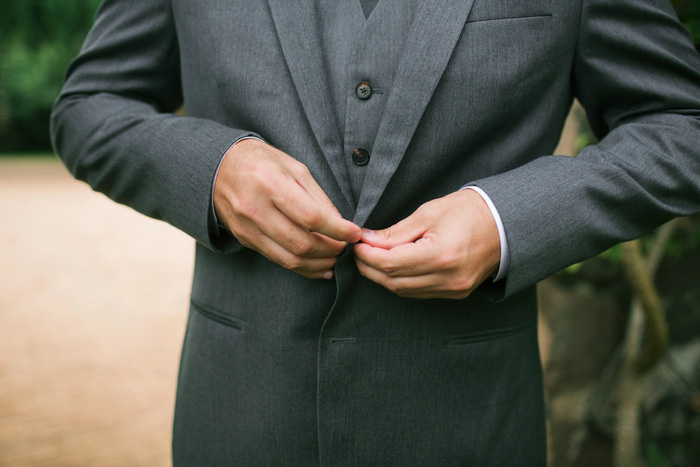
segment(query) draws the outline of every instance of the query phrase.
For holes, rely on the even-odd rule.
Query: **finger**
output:
[[[413,242],[423,236],[428,229],[428,225],[425,221],[421,211],[418,211],[394,225],[382,230],[376,230],[362,229],[362,242],[380,248],[389,249],[401,244]]]
[[[290,219],[280,211],[273,209],[263,213],[260,219],[254,221],[262,233],[284,249],[294,255],[307,258],[315,258],[336,257],[344,251],[346,243],[332,239],[323,235],[306,230]]]
[[[421,299],[436,298],[459,299],[466,298],[470,293],[472,289],[464,290],[458,287],[450,287],[451,283],[447,281],[443,275],[436,273],[431,273],[414,276],[407,276],[391,277],[363,263],[358,261],[357,264],[358,269],[363,276],[384,287],[391,292],[403,297]]]
[[[314,199],[303,187],[296,183],[289,183],[272,198],[273,204],[292,221],[301,227],[339,241],[354,243],[359,240],[361,233],[360,228],[351,222],[339,216],[335,210],[321,204]]]
[[[422,238],[415,242],[406,243],[387,250],[382,248],[360,243],[353,246],[353,251],[357,259],[366,265],[381,272],[389,277],[412,276],[426,274],[438,270],[438,262],[440,252],[436,250],[434,242],[429,238]]]
[[[333,240],[327,237],[303,229],[294,223],[272,205],[267,208],[259,208],[252,210],[240,211],[235,215],[231,215],[229,219],[229,228],[236,238],[246,246],[259,251],[259,243],[264,236],[294,255],[311,258],[315,257],[319,258],[336,257],[344,251],[346,243]]]
[[[415,276],[408,276],[392,277],[360,261],[356,263],[359,271],[363,276],[384,287],[393,293],[401,296],[410,297],[426,294],[439,288],[440,278],[435,274],[426,274]]]
[[[305,258],[294,255],[261,232],[255,236],[254,244],[246,245],[257,251],[271,261],[285,268],[293,271],[311,279],[331,279],[334,274],[333,269],[337,260],[335,257],[313,258]],[[249,243],[248,239],[242,239],[244,244]]]
[[[300,163],[299,165],[301,166],[296,175],[297,177],[297,181],[300,185],[303,188],[312,196],[315,201],[324,206],[331,209],[334,212],[340,217],[342,217],[336,207],[324,191],[315,180],[306,166]]]

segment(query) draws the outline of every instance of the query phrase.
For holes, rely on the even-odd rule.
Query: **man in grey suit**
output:
[[[620,241],[638,237],[668,219],[700,210],[700,59],[667,0],[443,0],[322,2],[313,0],[105,0],[80,56],[72,63],[52,118],[54,147],[74,174],[115,200],[182,229],[198,241],[188,326],[182,353],[174,427],[173,458],[176,465],[396,466],[545,465],[545,439],[540,362],[537,348],[535,282]],[[551,155],[574,96],[582,102],[600,142],[573,158]],[[184,103],[187,117],[171,114]]]

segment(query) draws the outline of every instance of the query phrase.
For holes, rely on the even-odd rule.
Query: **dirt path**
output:
[[[179,351],[185,324],[194,242],[166,224],[150,220],[91,191],[87,186],[73,180],[58,162],[51,160],[0,160],[0,466],[169,466],[170,434]]]

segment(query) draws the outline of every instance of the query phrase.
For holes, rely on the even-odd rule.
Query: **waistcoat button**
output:
[[[363,81],[358,84],[355,90],[356,94],[359,99],[365,100],[370,98],[372,93],[372,89],[369,83]]]
[[[369,154],[364,148],[358,148],[353,151],[352,156],[353,161],[356,165],[360,166],[364,166],[368,163],[370,158]]]

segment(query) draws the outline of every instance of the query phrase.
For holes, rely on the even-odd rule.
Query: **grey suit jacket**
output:
[[[312,0],[105,0],[80,56],[73,62],[52,119],[54,147],[74,174],[114,199],[184,230],[198,241],[190,313],[179,378],[173,449],[175,465],[424,466],[545,465],[545,444],[541,380],[536,333],[535,282],[565,266],[595,254],[617,242],[636,237],[672,217],[700,211],[700,58],[666,0],[421,0],[387,103],[360,198],[352,199],[342,151],[342,138],[332,112]],[[470,181],[487,191],[502,216],[512,260],[507,280],[483,286],[467,300],[415,300],[397,297],[359,275],[348,252],[339,258],[334,282],[309,280],[279,267],[211,228],[211,186],[218,162],[233,141],[246,134],[258,135],[304,163],[344,216],[368,228],[385,228],[410,214],[422,203],[451,192]],[[574,158],[551,155],[574,95],[582,102],[600,142]],[[188,117],[169,114],[184,102]]]

